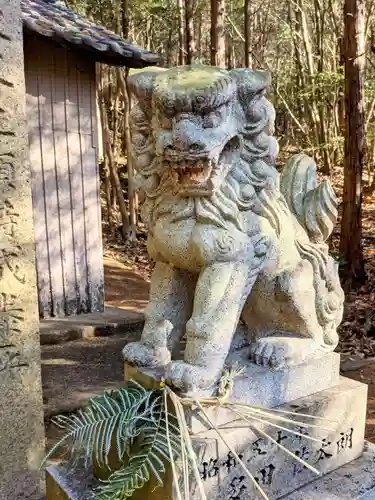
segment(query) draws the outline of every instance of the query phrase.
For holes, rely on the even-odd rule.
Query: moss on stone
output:
[[[157,76],[155,81],[155,85],[160,90],[166,90],[170,88],[178,92],[187,91],[194,89],[203,89],[209,87],[222,78],[226,73],[226,71],[215,67],[200,65],[193,65],[191,66],[183,66],[174,68]]]

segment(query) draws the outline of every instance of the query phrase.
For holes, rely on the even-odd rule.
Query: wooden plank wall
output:
[[[40,316],[45,317],[69,315],[104,310],[103,267],[99,177],[97,157],[97,113],[95,91],[95,63],[38,35],[25,35],[25,66],[29,139],[35,233]]]

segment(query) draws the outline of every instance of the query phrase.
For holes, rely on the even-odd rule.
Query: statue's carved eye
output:
[[[217,127],[220,123],[220,118],[218,114],[216,113],[212,113],[205,115],[203,118],[203,128],[213,128]]]

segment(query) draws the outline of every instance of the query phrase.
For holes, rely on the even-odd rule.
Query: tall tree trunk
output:
[[[245,62],[245,67],[251,68],[253,63],[252,59],[251,44],[251,34],[252,36],[251,30],[252,26],[251,17],[250,0],[244,0],[244,34],[245,42],[244,40]]]
[[[129,37],[129,14],[130,16],[129,9],[129,0],[122,0],[122,6],[121,10],[122,16],[122,29],[123,37],[126,39],[130,38]]]
[[[111,182],[111,175],[110,170],[108,164],[108,158],[106,154],[104,154],[103,163],[104,174],[105,178],[104,185],[106,204],[107,220],[111,239],[114,237],[114,229],[112,209],[111,202],[111,191],[112,187]]]
[[[173,24],[169,31],[168,36],[166,43],[165,57],[165,61],[166,67],[169,67],[173,65],[173,40],[172,42],[173,35],[173,31],[174,27]]]
[[[124,100],[124,132],[126,148],[127,160],[128,186],[129,211],[130,219],[130,233],[129,237],[131,241],[136,241],[136,227],[137,221],[136,204],[136,195],[134,187],[134,174],[131,151],[131,140],[129,120],[131,103],[130,100],[131,99],[129,89],[127,83],[129,68],[126,68],[125,73],[125,78],[120,67],[117,71],[118,84],[121,86]]]
[[[108,129],[110,130],[109,124],[109,120],[108,115],[111,115],[106,111],[111,108],[111,103],[114,97],[113,94],[113,87],[111,69],[109,66],[101,66],[101,69],[103,69],[103,76],[101,80],[101,85],[100,90],[98,96],[101,96],[103,108],[101,111],[105,112],[105,116]],[[113,172],[111,167],[110,172],[112,185],[111,206],[113,212],[117,211],[118,207],[117,200],[117,193],[115,180],[113,176]],[[104,154],[108,154],[106,152],[104,138],[102,132],[103,150]],[[105,95],[104,91],[105,87],[107,90],[107,95]],[[102,122],[102,131],[104,131],[104,125]],[[109,143],[112,150],[111,139]]]
[[[184,33],[185,31],[184,26],[185,28],[184,11],[183,0],[178,0],[178,4],[179,24],[179,55],[178,62],[179,60],[179,65],[183,65],[185,61],[185,38]]]
[[[112,151],[110,132],[108,124],[108,120],[102,93],[101,91],[100,102],[100,109],[102,128],[103,126],[102,133],[104,150],[107,157],[110,172],[110,176],[113,180],[122,220],[122,226],[121,230],[124,241],[128,240],[129,232],[129,219],[126,205],[123,194],[121,185]]]
[[[196,53],[196,57],[201,61],[204,56],[203,46],[202,39],[202,30],[203,14],[201,9],[200,8],[198,13],[197,11],[196,18],[196,27],[195,29],[197,46]]]
[[[305,107],[305,100],[300,96],[298,91],[304,86],[305,80],[304,70],[303,65],[299,39],[300,37],[300,26],[297,22],[294,13],[292,3],[288,2],[287,18],[291,30],[294,53],[294,64],[296,68],[294,72],[295,84],[292,95],[295,100],[298,119],[302,121],[307,114]],[[286,126],[289,122],[286,117]]]
[[[233,41],[231,33],[227,33],[226,38],[226,65],[228,70],[230,70],[234,68],[233,57]]]
[[[211,65],[221,67],[225,67],[225,0],[211,0]]]
[[[329,124],[330,124],[328,107],[327,105],[325,96],[321,89],[317,89],[316,96],[319,119],[319,142],[323,160],[321,168],[323,174],[330,175],[331,166],[330,153],[328,148],[329,140]],[[324,44],[325,22],[325,12],[319,0],[314,0],[315,30],[317,59],[317,73],[322,74],[324,70],[324,61],[325,57]]]
[[[313,76],[315,72],[314,69],[314,60],[312,47],[310,38],[309,29],[303,4],[302,0],[297,0],[296,7],[296,16],[297,20],[300,24],[301,33],[302,37],[302,41],[305,49],[306,59],[309,75]]]
[[[188,65],[192,64],[195,54],[194,26],[194,0],[185,0],[185,27],[186,49],[186,62]]]
[[[364,0],[345,0],[344,13],[344,46],[345,68],[345,106],[346,118],[343,211],[341,225],[340,249],[344,262],[342,272],[342,276],[348,286],[353,286],[363,282],[365,275],[362,242],[361,210],[362,206],[362,175],[365,149],[364,98],[365,31]]]
[[[307,64],[308,74],[307,82],[311,85],[311,95],[305,98],[305,111],[307,114],[306,119],[307,123],[310,120],[313,126],[313,130],[315,139],[315,144],[319,146],[320,140],[319,115],[316,101],[315,80],[315,74],[314,57],[306,15],[302,0],[296,0],[295,7],[295,15],[298,28],[303,44],[305,52],[305,60]]]
[[[145,48],[149,51],[151,51],[152,31],[152,17],[149,16],[146,21],[145,30],[145,39],[144,44]]]
[[[345,133],[345,98],[339,97],[338,108],[339,120],[340,130],[343,136]],[[338,43],[339,60],[339,64],[341,67],[346,65],[345,64],[344,46],[344,42],[343,38],[339,38]]]

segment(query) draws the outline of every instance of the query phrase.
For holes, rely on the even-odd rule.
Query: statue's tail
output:
[[[313,269],[317,319],[323,330],[325,343],[329,346],[335,346],[338,341],[336,329],[342,319],[344,295],[339,280],[337,263],[328,255],[328,247],[325,242],[332,232],[337,219],[337,207],[338,203],[329,181],[324,181],[318,184],[316,173],[316,165],[313,159],[304,154],[299,154],[292,157],[287,163],[281,174],[280,183],[280,189],[291,211],[308,234],[310,242],[295,240],[301,258],[309,261]]]
[[[280,181],[280,189],[285,198],[290,209],[309,236],[312,243],[323,243],[330,235],[336,222],[338,213],[337,210],[338,203],[336,197],[329,181],[323,181],[319,184],[317,183],[316,168],[316,164],[312,158],[302,153],[296,155],[289,159],[281,174]]]

